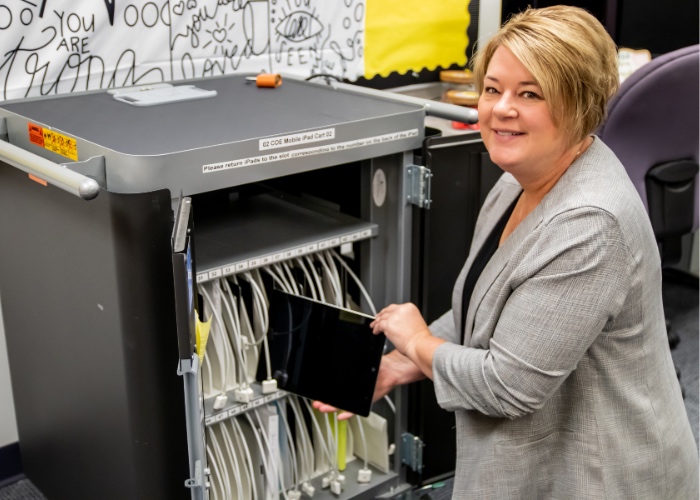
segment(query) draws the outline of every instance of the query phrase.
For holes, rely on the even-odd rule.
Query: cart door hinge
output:
[[[431,202],[431,181],[432,175],[431,170],[423,166],[415,165],[409,165],[406,170],[406,182],[408,194],[407,197],[408,202],[416,205],[422,208],[429,209]]]
[[[186,480],[184,484],[186,488],[191,489],[200,489],[207,490],[210,486],[208,479],[211,473],[209,468],[202,468],[202,464],[200,460],[195,461],[195,477]]]
[[[424,444],[420,438],[409,433],[403,433],[402,436],[401,457],[402,463],[406,465],[414,471],[419,473],[422,472],[423,464],[422,456]]]

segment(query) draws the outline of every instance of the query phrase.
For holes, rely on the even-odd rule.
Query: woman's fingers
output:
[[[331,405],[329,405],[320,401],[312,401],[312,407],[323,413],[327,413],[338,412],[338,420],[345,420],[351,418],[354,414],[354,413],[342,410],[339,409]]]

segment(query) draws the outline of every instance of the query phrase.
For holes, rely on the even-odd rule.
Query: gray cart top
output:
[[[5,118],[10,142],[57,163],[98,178],[102,169],[102,186],[112,192],[140,192],[164,188],[188,195],[261,180],[268,178],[410,150],[420,146],[423,136],[424,109],[419,106],[288,78],[278,88],[259,88],[243,74],[199,80],[176,82],[175,87],[191,85],[206,91],[217,91],[214,97],[141,107],[118,101],[107,90],[5,103],[0,107],[0,118]],[[29,130],[32,126],[55,132],[75,140],[74,158],[69,158],[31,141]]]

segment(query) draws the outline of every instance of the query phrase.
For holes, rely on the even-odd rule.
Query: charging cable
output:
[[[309,291],[311,296],[314,300],[318,300],[318,293],[317,295],[315,284],[303,260],[297,257],[295,260],[298,266],[302,271],[306,279],[307,283],[307,287]]]
[[[261,430],[259,430],[250,416],[249,412],[244,413],[244,414],[253,432],[254,437],[258,445],[263,469],[264,477],[266,478],[270,492],[274,492],[276,488],[272,482],[272,476],[273,476],[270,465],[267,459],[268,457],[264,446],[260,438],[261,433],[266,440],[265,433]]]
[[[358,483],[370,483],[372,476],[372,472],[368,465],[368,456],[369,452],[367,446],[363,425],[362,417],[358,416],[354,416],[358,425],[359,430],[364,452],[364,456],[363,458],[364,464],[363,468],[358,471],[358,475],[357,479]]]
[[[210,426],[207,430],[209,445],[207,447],[207,451],[212,450],[213,459],[212,461],[215,467],[215,472],[219,477],[219,485],[223,498],[231,498],[230,484],[230,480],[226,466],[226,463],[223,457],[215,435],[212,428]]]
[[[359,289],[366,301],[371,311],[373,316],[376,316],[377,312],[373,302],[366,289],[360,280],[350,267],[345,261],[335,250],[331,250],[330,252],[352,278],[357,285]]]
[[[315,454],[313,444],[304,420],[302,409],[297,396],[290,395],[288,399],[296,420],[298,433],[302,438],[302,448],[307,460],[307,470],[303,478],[302,491],[310,497],[314,497],[315,489],[311,484],[309,480],[313,475],[315,471]],[[310,415],[311,420],[315,421],[313,414]]]
[[[333,463],[331,454],[330,449],[330,443],[327,443],[324,437],[319,424],[316,418],[312,407],[308,400],[304,398],[300,398],[304,403],[310,416],[311,421],[314,428],[319,438],[319,442],[321,445],[322,450],[326,457],[328,461],[329,465],[329,471]]]
[[[258,346],[261,341],[263,345],[263,351],[266,363],[266,380],[262,382],[262,392],[265,394],[277,391],[277,381],[272,378],[270,355],[267,333],[269,326],[269,319],[267,306],[267,302],[265,298],[264,293],[250,272],[246,272],[243,276],[251,285],[253,291],[254,303],[254,309],[257,313],[260,325],[260,338],[253,343]]]
[[[252,499],[258,499],[257,488],[257,482],[254,470],[254,466],[249,447],[239,423],[236,418],[229,419],[229,421],[234,431],[238,436],[242,448],[243,448],[248,465],[248,469],[252,491]]]
[[[327,263],[322,253],[318,253],[320,254],[316,254],[317,260],[321,265],[324,272],[324,276],[330,288],[333,298],[332,303],[329,299],[329,302],[333,305],[342,307],[342,301],[341,292],[338,286],[338,284],[333,278],[332,272]]]
[[[243,497],[243,492],[239,478],[242,476],[241,470],[232,439],[227,428],[223,423],[218,423],[217,427],[221,432],[227,454],[227,460],[226,464],[230,464],[233,466],[232,477],[229,476],[229,481],[236,486],[237,498],[242,499]],[[213,432],[216,433],[216,428]]]
[[[219,363],[220,368],[222,372],[221,381],[220,394],[216,396],[213,406],[215,410],[219,410],[224,407],[228,399],[226,393],[227,384],[229,377],[229,362],[232,354],[229,350],[231,348],[224,334],[225,326],[223,321],[212,299],[204,286],[199,289],[211,309],[215,320],[218,325],[219,329],[214,329],[215,335],[213,335],[214,341],[213,342]]]
[[[269,464],[273,465],[272,469],[273,475],[277,476],[277,483],[281,493],[286,500],[289,500],[284,483],[282,471],[283,467],[281,461],[281,455],[277,454],[277,460],[275,460],[275,456],[273,456],[273,449],[271,445],[265,429],[263,427],[261,418],[257,408],[254,408],[253,411],[257,419],[260,430],[260,435],[262,436],[264,444],[268,451],[270,460]],[[246,413],[247,417],[248,413]]]
[[[219,472],[218,463],[213,454],[212,448],[210,446],[206,446],[206,453],[208,458],[208,462],[214,470],[212,481],[213,486],[212,491],[214,499],[212,500],[218,500],[219,496],[223,497],[224,487],[222,481],[222,477]]]
[[[322,283],[322,280],[317,271],[314,262],[308,254],[304,258],[308,265],[310,272],[312,275],[318,291],[318,296],[319,300],[325,303],[326,300]]]
[[[269,275],[270,275],[273,280],[278,287],[282,290],[288,293],[292,293],[291,290],[291,285],[286,281],[286,277],[279,275],[274,268],[266,266],[267,267],[260,268]]]
[[[222,278],[221,283],[227,295],[221,298],[227,312],[231,326],[231,333],[236,347],[233,351],[238,359],[239,382],[238,388],[234,390],[236,401],[243,403],[249,403],[255,395],[248,383],[245,367],[247,366],[246,354],[241,341],[240,328],[240,321],[237,321],[238,309],[234,302],[233,294],[227,280]]]
[[[302,295],[297,285],[298,284],[291,271],[290,265],[286,261],[281,264],[276,264],[279,270],[280,274],[284,274],[288,277],[291,287],[293,295]]]
[[[288,423],[286,413],[278,401],[277,403],[278,414],[281,415],[284,427],[286,431],[288,444],[292,457],[293,485],[293,490],[288,492],[289,498],[291,500],[299,500],[301,497],[301,493],[299,490],[299,484],[301,481],[298,469],[301,467],[301,464],[297,464],[297,457],[295,448],[295,444],[292,437],[291,429]]]

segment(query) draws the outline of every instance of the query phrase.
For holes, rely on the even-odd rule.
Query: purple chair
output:
[[[679,262],[681,255],[681,236],[698,229],[698,205],[700,184],[697,180],[698,166],[700,108],[699,67],[700,46],[696,45],[677,50],[657,57],[636,71],[622,83],[617,93],[610,102],[606,121],[596,133],[614,151],[625,167],[647,208],[660,251],[665,279],[670,278],[667,266]],[[666,319],[670,348],[675,348],[679,341],[678,335],[671,330],[671,323]],[[692,277],[695,287],[698,279]],[[676,369],[680,380],[680,371]]]
[[[698,228],[698,204],[700,183],[697,183],[699,139],[699,45],[694,45],[659,56],[640,68],[624,81],[616,95],[611,100],[606,121],[598,131],[599,137],[614,151],[625,167],[647,208],[659,246],[664,265],[677,263],[681,255],[681,236]]]

